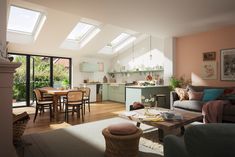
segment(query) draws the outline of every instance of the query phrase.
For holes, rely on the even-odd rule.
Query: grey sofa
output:
[[[184,100],[180,101],[178,96],[176,92],[175,91],[171,91],[170,96],[170,108],[176,110],[182,110],[192,112],[202,112],[202,107],[204,103],[203,101],[191,100]],[[235,105],[231,105],[233,106],[224,107],[223,116],[223,121],[228,122],[235,122]],[[187,88],[187,90],[190,90],[196,92],[203,92],[204,89],[221,88],[225,89],[228,88],[232,88],[230,87],[221,87],[203,86],[196,86],[188,85]],[[235,88],[234,86],[233,88]]]
[[[210,123],[212,124],[207,124],[197,125],[189,127],[186,129],[184,137],[178,137],[174,135],[169,135],[164,138],[164,157],[235,157],[235,124],[226,124],[224,123],[216,124]]]

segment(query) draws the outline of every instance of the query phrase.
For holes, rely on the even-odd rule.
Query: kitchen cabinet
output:
[[[99,69],[99,65],[97,63],[93,63],[83,62],[81,63],[80,63],[79,67],[81,72],[97,72]]]
[[[89,87],[91,91],[90,92],[90,102],[96,102],[96,92],[97,94],[96,88],[96,84],[86,84],[86,87]]]
[[[104,101],[108,100],[108,86],[110,85],[106,84],[103,84],[102,87],[102,101]]]
[[[102,100],[104,101],[108,100],[118,102],[124,103],[125,101],[125,84],[113,83],[109,83],[107,84],[103,84],[102,91]]]
[[[125,101],[125,84],[110,84],[108,87],[108,99],[112,101],[120,102],[124,103]]]

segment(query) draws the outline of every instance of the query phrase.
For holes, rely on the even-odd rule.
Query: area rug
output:
[[[86,157],[84,156],[93,157],[103,157],[105,148],[105,142],[104,138],[102,134],[102,130],[111,124],[122,122],[129,122],[134,123],[134,122],[122,118],[116,117],[117,118],[112,118],[104,120],[77,125],[68,127],[62,129],[58,129],[42,133],[35,134],[31,134],[23,136],[23,140],[27,143],[32,143],[24,149],[24,157],[66,157],[64,156],[73,157]],[[143,136],[140,141],[139,150],[139,157],[162,157],[163,151],[162,145],[156,142],[152,142],[148,139]],[[153,129],[153,127],[145,125],[141,125],[141,129],[145,132]],[[152,137],[156,136],[155,132]],[[154,145],[151,147],[149,146]]]

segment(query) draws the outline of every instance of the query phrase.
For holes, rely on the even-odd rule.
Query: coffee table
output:
[[[156,127],[157,129],[158,127],[158,135],[159,141],[163,141],[165,131],[170,131],[174,129],[181,128],[181,134],[185,133],[184,132],[184,126],[191,123],[196,121],[200,121],[203,119],[203,115],[200,113],[193,113],[185,111],[168,110],[163,108],[152,108],[149,110],[157,110],[157,112],[172,112],[177,114],[181,114],[183,117],[183,119],[181,120],[166,120],[158,122],[154,121],[144,121],[140,118],[138,117],[143,117],[146,111],[145,109],[141,109],[128,112],[121,113],[119,116],[123,118],[129,119],[137,122],[137,126],[139,127],[141,123]]]

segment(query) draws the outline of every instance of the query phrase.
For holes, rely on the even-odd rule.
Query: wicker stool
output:
[[[103,129],[102,133],[105,139],[106,147],[105,153],[105,157],[136,157],[138,156],[139,148],[139,140],[143,132],[142,131],[140,128],[137,128],[137,130],[135,133],[126,135],[117,135],[111,134],[108,128],[104,128],[106,129]]]

